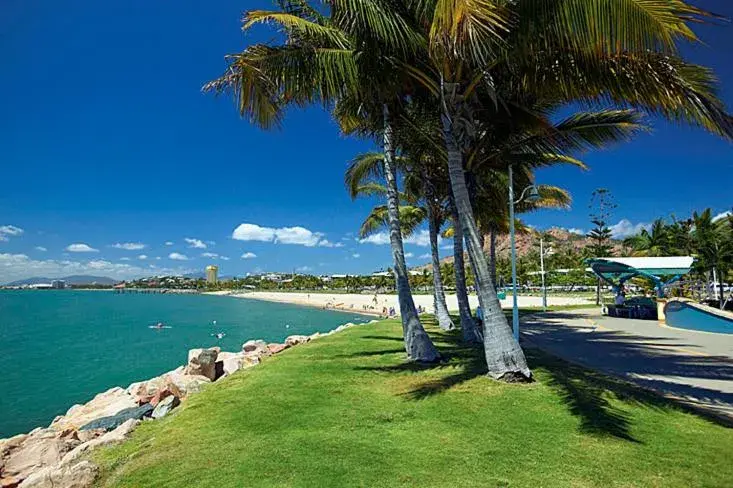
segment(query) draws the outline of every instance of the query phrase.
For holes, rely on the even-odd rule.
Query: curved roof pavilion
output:
[[[688,256],[677,256],[673,257],[655,257],[593,258],[585,261],[590,266],[589,270],[614,287],[618,288],[631,278],[640,276],[648,278],[653,281],[659,295],[662,295],[664,287],[678,280],[690,271],[695,258]]]

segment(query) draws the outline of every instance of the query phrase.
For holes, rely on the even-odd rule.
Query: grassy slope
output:
[[[158,487],[171,486],[337,486],[513,486],[533,487],[728,486],[733,476],[733,431],[684,412],[650,394],[535,351],[527,351],[538,381],[530,385],[506,385],[482,377],[481,362],[475,351],[459,348],[456,335],[428,330],[451,360],[443,366],[425,369],[404,363],[400,325],[394,320],[358,327],[287,351],[257,367],[238,373],[190,399],[169,418],[141,425],[128,443],[94,454],[103,469],[102,486]]]

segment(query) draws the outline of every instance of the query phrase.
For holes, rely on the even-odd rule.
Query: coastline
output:
[[[288,349],[362,324],[347,322],[326,332],[316,332],[310,335],[293,335],[286,337],[282,343],[268,343],[260,339],[247,340],[238,352],[226,352],[217,347],[202,348],[189,350],[186,364],[152,378],[132,383],[125,388],[116,386],[95,395],[87,403],[73,405],[62,415],[57,415],[47,427],[37,427],[29,432],[0,439],[0,485],[9,487],[24,486],[92,486],[100,469],[84,457],[92,450],[124,441],[141,422],[157,420],[169,414],[190,396],[238,371],[251,368]]]
[[[398,295],[394,294],[362,294],[328,293],[284,292],[267,292],[261,291],[247,292],[227,291],[205,292],[209,295],[225,296],[312,307],[330,310],[350,312],[378,317],[387,318],[382,309],[394,308],[399,313]],[[547,301],[549,306],[586,305],[592,305],[587,298],[576,297],[548,296]],[[433,309],[433,294],[428,295],[412,295],[416,306],[422,306],[427,312],[432,313]],[[538,296],[518,296],[519,307],[541,307],[542,299]],[[449,310],[458,310],[457,298],[455,294],[446,295],[446,300]],[[478,305],[478,296],[469,294],[469,303],[473,310]],[[511,297],[507,296],[501,303],[503,309],[508,309],[512,307]]]

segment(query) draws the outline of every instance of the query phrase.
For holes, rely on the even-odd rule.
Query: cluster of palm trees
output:
[[[731,274],[733,270],[733,212],[716,217],[710,208],[700,212],[694,212],[691,218],[680,220],[674,219],[670,222],[660,219],[655,220],[649,229],[643,229],[637,234],[624,239],[624,246],[635,256],[695,256],[694,272],[708,281],[714,276],[718,277],[719,295],[722,305],[724,298],[724,281],[729,280],[733,281]]]
[[[468,341],[481,337],[489,375],[507,380],[529,378],[531,373],[522,350],[508,326],[493,285],[491,269],[482,249],[485,231],[498,230],[508,221],[504,208],[507,168],[513,167],[517,186],[532,183],[535,168],[557,163],[582,164],[572,155],[627,138],[641,130],[640,113],[650,113],[699,126],[724,137],[733,137],[733,121],[717,97],[715,76],[709,69],[686,62],[678,53],[678,43],[698,41],[690,25],[716,17],[681,0],[322,0],[278,0],[279,9],[273,11],[251,10],[244,15],[244,30],[265,22],[279,29],[274,42],[249,45],[243,52],[230,56],[228,70],[204,89],[232,94],[241,114],[265,129],[279,125],[288,106],[320,103],[331,111],[345,133],[381,140],[382,150],[369,170],[350,179],[356,189],[379,180],[387,203],[383,211],[389,231],[406,351],[412,361],[436,361],[441,357],[422,326],[411,295],[403,248],[400,204],[421,202],[429,225],[434,228],[447,215],[452,224],[457,272],[463,272],[464,243],[484,318],[481,332],[470,331],[473,325],[463,306],[460,324]],[[569,106],[588,109],[553,124],[558,111]]]

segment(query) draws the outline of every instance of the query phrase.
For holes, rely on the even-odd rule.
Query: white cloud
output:
[[[253,241],[270,242],[274,240],[275,236],[275,229],[264,227],[255,224],[243,223],[233,230],[232,238],[236,240],[247,241]]]
[[[431,254],[427,253],[426,253],[419,256],[419,259],[430,259],[432,258]]]
[[[357,253],[355,253],[351,255],[353,256],[351,257],[356,258],[360,258],[361,255]]]
[[[90,252],[98,252],[98,250],[84,243],[74,243],[66,247],[65,250],[71,252],[83,253]]]
[[[369,235],[365,238],[357,240],[359,243],[363,244],[367,243],[377,245],[385,245],[390,243],[389,234],[385,231]]]
[[[156,260],[161,260],[161,257],[160,256],[156,256],[155,259]]]
[[[123,257],[119,259],[121,260],[119,261],[129,261],[132,259],[128,257]]]
[[[297,226],[293,227],[290,227],[275,229],[275,243],[302,245],[308,247],[312,247],[318,245],[323,234],[319,233],[315,233],[303,227]]]
[[[174,252],[169,254],[168,258],[172,260],[176,260],[185,261],[189,259],[188,257],[180,253]]]
[[[35,249],[41,252],[46,252],[47,250],[48,249],[42,246],[36,246]]]
[[[308,266],[303,266],[296,268],[296,271],[299,272],[303,273],[312,271],[312,268]]]
[[[404,254],[405,258],[410,258],[414,257],[414,254],[410,252],[408,252]]]
[[[10,225],[2,225],[0,228],[0,241],[7,241],[9,236],[14,236],[12,237],[18,236],[24,233],[23,229],[16,226]]]
[[[343,247],[342,243],[333,243],[324,238],[325,234],[320,232],[314,232],[306,228],[300,226],[276,228],[265,227],[249,223],[242,223],[232,232],[232,238],[236,240],[247,241],[272,242],[278,244],[302,245],[308,247]]]
[[[322,239],[318,244],[319,247],[338,248],[344,247],[344,244],[340,242],[333,243],[327,240],[328,239]]]
[[[105,276],[115,279],[129,279],[150,275],[150,271],[146,268],[124,263],[114,263],[104,260],[93,260],[88,262],[68,260],[34,260],[23,254],[0,254],[0,278],[4,283],[34,276],[42,276],[50,278],[58,278],[73,275],[88,275]],[[173,268],[159,268],[155,273],[162,275],[179,275],[193,271],[189,269]]]
[[[188,238],[188,237],[183,240],[188,243],[190,248],[202,249],[206,249],[207,245],[201,240],[193,238]]]
[[[144,254],[142,254],[137,257],[140,260],[147,260],[148,258],[148,256]]]
[[[426,247],[430,245],[429,233],[428,230],[423,229],[403,239],[403,243],[422,247]],[[386,245],[390,243],[390,237],[388,231],[381,231],[362,239],[358,239],[358,243],[365,244]],[[443,242],[441,237],[438,237],[438,243],[440,246]]]
[[[257,257],[255,253],[250,252],[246,252],[240,257],[243,259],[253,259]]]
[[[407,244],[411,244],[423,247],[426,247],[430,245],[430,241],[429,232],[423,229],[418,232],[413,234],[405,239],[403,240]],[[442,242],[442,239],[438,236],[438,242],[439,246]]]
[[[226,256],[220,256],[220,259],[224,261],[226,261],[230,260],[230,258]]]
[[[216,253],[209,252],[205,252],[201,254],[202,257],[213,258],[217,258],[220,256]]]
[[[613,238],[618,239],[622,239],[637,234],[642,230],[651,228],[651,223],[640,223],[634,224],[627,219],[622,219],[616,224],[609,227]]]
[[[570,233],[578,235],[586,235],[586,233],[583,229],[577,228],[570,228],[566,230]]]
[[[712,219],[712,221],[715,222],[722,219],[729,217],[733,213],[730,211],[726,211],[715,215]]]
[[[174,242],[170,241],[166,241],[165,244],[166,246],[170,246],[174,245]]]
[[[135,243],[129,242],[131,243],[117,243],[111,246],[114,248],[133,251],[134,250],[141,250],[147,247],[145,244],[141,243]]]

